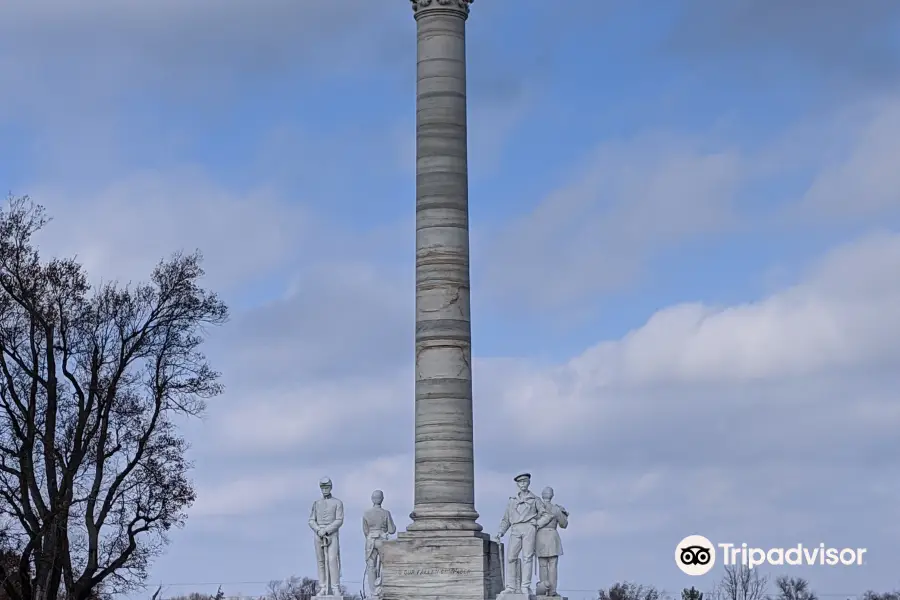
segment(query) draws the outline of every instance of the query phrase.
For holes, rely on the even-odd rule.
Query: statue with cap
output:
[[[538,516],[535,549],[539,564],[539,582],[537,588],[537,595],[558,596],[557,588],[558,582],[558,559],[563,553],[561,541],[557,528],[567,528],[569,512],[563,507],[552,503],[555,491],[550,487],[545,487],[541,494],[545,512]]]
[[[344,517],[344,509],[342,501],[332,495],[332,482],[330,478],[324,476],[319,483],[322,496],[313,503],[310,513],[308,524],[314,534],[314,543],[318,566],[319,589],[316,596],[341,596],[340,582],[341,570],[340,557],[339,530],[343,523]]]
[[[362,527],[365,540],[366,572],[366,578],[370,591],[375,598],[382,598],[382,557],[381,553],[383,542],[397,531],[390,512],[382,507],[384,496],[382,490],[375,490],[372,494],[371,499],[373,506],[364,513],[362,521]]]
[[[531,584],[533,575],[537,524],[539,517],[546,512],[543,501],[529,490],[531,474],[524,472],[515,476],[514,480],[518,486],[518,494],[510,496],[495,539],[498,543],[509,532],[508,550],[505,557],[506,564],[505,593],[516,593],[532,596]]]

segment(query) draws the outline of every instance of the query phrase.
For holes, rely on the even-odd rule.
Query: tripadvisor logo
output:
[[[680,570],[686,574],[694,576],[704,575],[712,569],[716,562],[717,554],[721,556],[721,563],[727,566],[744,565],[751,569],[766,564],[774,566],[859,566],[864,564],[865,548],[843,548],[827,547],[823,542],[817,546],[805,546],[801,544],[787,548],[762,548],[752,547],[745,543],[740,544],[726,543],[713,544],[708,538],[698,535],[691,535],[680,541],[675,550],[675,561]]]
[[[675,561],[680,570],[688,575],[697,576],[703,575],[709,572],[715,564],[716,552],[714,544],[704,536],[698,535],[690,535],[679,542],[675,550]]]

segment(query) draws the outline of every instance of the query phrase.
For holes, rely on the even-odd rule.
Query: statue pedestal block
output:
[[[536,595],[517,592],[504,591],[498,596],[497,600],[536,600]]]
[[[349,598],[341,595],[315,595],[311,598],[322,600],[350,600]]]
[[[397,539],[384,542],[382,549],[382,566],[383,600],[445,600],[450,597],[456,600],[495,600],[502,590],[499,547],[486,533],[466,531],[439,531],[435,532],[401,532]]]
[[[562,596],[556,595],[557,596],[542,595],[537,595],[534,600],[568,600],[568,598]]]

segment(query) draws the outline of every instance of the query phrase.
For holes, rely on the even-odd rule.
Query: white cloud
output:
[[[487,251],[487,266],[482,276],[483,286],[511,308],[568,306],[596,293],[618,288],[632,281],[650,252],[698,234],[714,232],[734,224],[733,197],[741,178],[741,157],[730,148],[706,148],[699,141],[668,136],[650,136],[627,141],[606,142],[584,163],[573,181],[548,196],[530,213],[517,218],[496,235]]]
[[[315,0],[271,0],[251,6],[237,0],[180,2],[167,0],[150,5],[102,0],[77,8],[72,3],[58,0],[12,0],[0,8],[0,63],[5,66],[4,73],[34,106],[14,105],[16,111],[45,111],[48,103],[58,105],[59,99],[45,98],[35,92],[63,83],[72,86],[65,101],[111,99],[125,91],[148,90],[170,96],[202,97],[206,102],[225,100],[241,76],[256,81],[302,69],[315,72],[339,69],[384,59],[386,50],[381,25],[392,31],[409,13],[402,7],[390,12],[365,3],[347,11],[332,3]],[[360,47],[368,47],[369,52],[359,52]]]
[[[59,186],[38,186],[28,191],[35,201],[45,206],[53,219],[40,239],[42,249],[49,255],[77,255],[91,274],[98,277],[124,279],[147,278],[157,261],[180,249],[190,252],[199,248],[204,252],[209,285],[217,289],[232,288],[270,274],[275,267],[282,266],[303,246],[313,241],[314,225],[301,204],[287,202],[272,190],[262,188],[240,193],[215,183],[199,170],[184,169],[176,172],[148,172],[136,173],[111,182],[98,191],[72,193]]]
[[[728,232],[764,232],[803,231],[852,219],[864,224],[900,214],[900,172],[893,167],[893,157],[900,153],[900,111],[896,92],[816,114],[754,147],[721,140],[714,134],[698,137],[656,134],[605,142],[570,174],[568,181],[538,202],[535,208],[489,233],[491,241],[485,249],[483,271],[476,272],[478,286],[508,310],[528,311],[578,307],[591,302],[595,295],[628,287],[641,277],[648,261],[685,241]]]
[[[361,436],[349,444],[353,451],[365,451],[368,441],[377,449],[382,449],[382,432],[395,430],[390,418],[408,407],[406,379],[350,378],[314,385],[303,385],[301,376],[281,390],[245,388],[239,397],[247,400],[236,404],[231,411],[212,417],[218,422],[219,432],[228,442],[223,447],[224,452],[270,451],[280,452],[292,447],[329,448],[339,431],[341,437],[348,435],[348,421],[352,421],[353,433]],[[339,454],[346,457],[346,449]]]
[[[557,457],[598,442],[596,435],[607,436],[599,447],[613,447],[627,428],[647,420],[635,437],[642,440],[667,424],[683,424],[695,432],[711,426],[717,438],[728,434],[727,420],[742,417],[741,439],[781,432],[751,412],[753,407],[776,406],[797,416],[814,404],[819,410],[807,427],[811,433],[842,425],[846,443],[865,428],[897,424],[900,414],[881,385],[891,375],[900,340],[900,234],[884,232],[835,249],[796,284],[757,301],[725,308],[688,303],[659,310],[643,325],[618,340],[602,341],[560,365],[538,364],[526,357],[476,360],[476,429],[481,443],[502,445],[487,467],[505,464],[517,452],[536,452],[522,432],[539,425],[540,437],[567,439],[550,454]],[[275,331],[262,335],[259,344],[232,350],[244,357],[234,365],[244,364],[252,374],[254,363],[282,365],[238,386],[227,411],[216,416],[220,433],[234,449],[277,452],[279,448],[312,448],[327,442],[334,431],[344,431],[342,457],[371,445],[384,453],[408,452],[409,436],[379,438],[370,432],[411,427],[412,378],[401,348],[404,331],[395,326],[374,337],[358,334],[367,327],[378,327],[376,312],[336,335],[347,347],[323,345],[321,350],[332,364],[354,355],[345,365],[355,376],[332,374],[318,382],[320,369],[301,359],[310,321],[278,319],[282,326],[269,345],[265,342]],[[376,369],[366,369],[366,357],[399,343]],[[353,294],[376,300],[378,294],[359,291]],[[393,314],[392,323],[402,323],[402,311]],[[854,402],[841,395],[855,388]],[[259,329],[248,320],[247,331]]]
[[[189,511],[189,516],[199,518],[229,517],[247,514],[257,514],[271,508],[276,503],[292,493],[298,481],[316,476],[307,471],[289,471],[273,472],[248,476],[242,473],[239,477],[231,478],[217,483],[197,486],[198,499]]]
[[[750,304],[716,308],[692,304],[660,310],[641,327],[618,340],[602,342],[559,366],[534,363],[525,358],[481,359],[476,362],[476,441],[478,500],[484,526],[492,530],[515,469],[531,468],[536,488],[552,484],[561,502],[580,515],[569,535],[574,543],[596,536],[646,535],[694,523],[713,529],[732,519],[777,523],[808,533],[824,527],[821,517],[786,508],[806,493],[836,480],[855,487],[853,470],[891,451],[900,416],[894,397],[900,317],[900,235],[883,232],[834,249],[794,285]],[[328,385],[311,386],[300,372],[278,380],[285,392],[241,391],[211,423],[223,457],[237,452],[263,460],[328,451],[320,460],[352,462],[356,456],[372,457],[360,467],[337,468],[349,493],[364,505],[371,488],[383,488],[396,508],[410,509],[412,465],[412,374],[400,368],[372,372],[364,377],[330,379]],[[265,347],[258,347],[259,360],[266,360]]]
[[[740,381],[804,375],[837,368],[859,366],[882,359],[900,346],[896,334],[900,332],[900,280],[892,275],[900,270],[900,235],[884,233],[841,248],[831,253],[804,282],[757,302],[731,307],[712,307],[697,303],[680,305],[664,309],[653,315],[644,326],[630,333],[620,341],[598,345],[570,363],[570,374],[604,385],[619,383],[639,385],[677,381],[681,382]]]
[[[876,217],[886,212],[896,212],[900,206],[900,169],[896,168],[896,158],[900,152],[900,99],[896,96],[889,96],[877,102],[868,102],[867,119],[861,123],[854,123],[855,139],[850,146],[823,167],[802,199],[798,209],[808,216],[831,219],[848,217],[863,218]]]

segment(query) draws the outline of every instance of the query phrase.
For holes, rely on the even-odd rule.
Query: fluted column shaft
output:
[[[415,501],[410,530],[481,530],[474,506],[474,487],[468,205],[465,26],[470,0],[412,0],[417,24],[416,283],[415,398]]]

